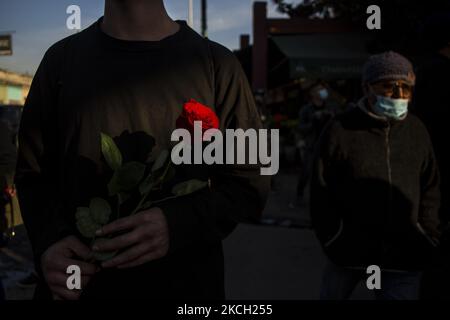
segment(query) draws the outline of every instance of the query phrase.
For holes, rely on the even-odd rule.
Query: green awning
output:
[[[289,60],[290,78],[295,79],[304,77],[309,78],[336,79],[357,78],[361,76],[362,68],[369,55],[366,48],[368,40],[367,36],[360,34],[302,34],[300,35],[291,35],[273,36],[272,39],[282,52]]]

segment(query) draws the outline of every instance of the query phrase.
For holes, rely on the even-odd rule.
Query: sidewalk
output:
[[[225,249],[226,291],[228,299],[318,299],[320,286],[321,271],[326,261],[311,230],[306,230],[290,228],[241,225],[235,231],[225,242]]]
[[[299,207],[293,208],[288,205],[295,199],[296,174],[291,173],[277,175],[275,179],[275,191],[271,191],[263,216],[263,222],[270,223],[274,225],[240,225],[224,243],[226,266],[226,284],[227,298],[232,299],[318,299],[320,289],[321,273],[326,261],[319,244],[310,226],[309,211],[307,207]]]
[[[322,272],[327,260],[313,231],[310,227],[309,210],[307,206],[302,207],[290,208],[289,204],[294,200],[297,177],[295,173],[284,173],[275,177],[276,191],[270,194],[263,216],[263,221],[274,225],[239,225],[233,233],[224,241],[226,292],[228,299],[258,299],[315,300],[319,298]],[[352,299],[373,299],[372,295],[361,283],[352,295]]]
[[[310,227],[308,207],[292,208],[288,206],[295,196],[296,175],[292,173],[285,173],[276,176],[275,191],[271,192],[264,213],[261,225],[239,225],[236,229],[224,242],[226,294],[228,299],[318,299],[322,272],[326,259],[314,234]],[[7,249],[0,251],[0,274],[7,290],[7,298],[14,300],[28,299],[32,297],[34,288],[21,289],[17,286],[16,281],[25,276],[29,269],[32,257],[30,248],[24,227],[20,226],[16,229],[17,235],[11,242]],[[371,295],[360,287],[353,295],[353,299],[371,299]]]
[[[33,268],[32,253],[31,247],[23,225],[21,225],[15,228],[16,236],[11,239],[7,247],[0,249],[0,277],[2,280],[6,293],[6,298],[9,300],[27,300],[32,298],[35,287],[21,288],[17,285],[17,281],[26,277]]]

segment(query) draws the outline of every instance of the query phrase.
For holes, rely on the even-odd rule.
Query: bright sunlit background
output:
[[[13,32],[13,56],[0,56],[0,68],[15,72],[34,74],[43,55],[48,47],[55,42],[75,32],[66,28],[67,17],[66,10],[69,5],[75,4],[81,8],[81,21],[83,29],[89,26],[103,15],[104,0],[0,0],[0,34],[4,33]],[[251,34],[252,20],[252,4],[255,0],[208,0],[208,34],[209,38],[222,44],[231,49],[237,49],[239,45],[239,35],[245,33]],[[165,0],[166,8],[173,19],[187,20],[188,14],[188,0]],[[200,32],[200,0],[194,0],[194,29]],[[268,0],[268,17],[283,17],[281,13],[276,12],[275,5]]]

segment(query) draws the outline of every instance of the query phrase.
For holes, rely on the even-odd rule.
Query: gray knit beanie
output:
[[[371,56],[365,64],[363,74],[363,83],[373,83],[378,81],[387,79],[398,80],[403,80],[411,85],[415,85],[415,76],[412,64],[407,58],[393,51],[391,51]]]

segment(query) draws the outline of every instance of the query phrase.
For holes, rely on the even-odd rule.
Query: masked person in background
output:
[[[317,144],[319,136],[326,124],[331,118],[333,114],[332,110],[328,104],[329,96],[329,91],[323,83],[319,81],[312,85],[308,90],[309,102],[300,109],[299,116],[299,130],[305,142],[302,154],[302,165],[299,174],[297,188],[297,204],[302,204],[304,200],[304,193],[311,176],[312,164],[314,149]]]
[[[429,135],[425,127],[418,118],[408,113],[408,105],[411,101],[415,77],[411,63],[405,57],[393,52],[387,52],[371,57],[365,65],[363,77],[364,96],[359,102],[357,108],[335,117],[326,128],[320,140],[311,187],[311,211],[313,226],[326,254],[330,260],[324,272],[321,294],[322,299],[347,299],[359,281],[367,279],[366,269],[373,264],[381,269],[381,290],[375,290],[376,299],[417,299],[422,270],[429,263],[440,236],[438,215],[440,199],[438,169]]]

